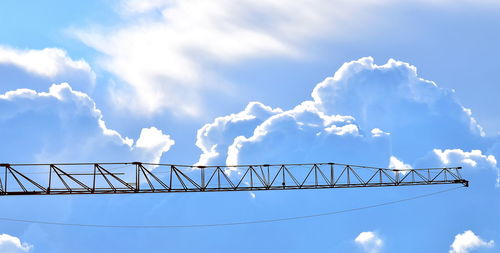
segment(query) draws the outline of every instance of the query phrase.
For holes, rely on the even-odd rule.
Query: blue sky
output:
[[[335,162],[387,167],[464,166],[463,175],[471,181],[471,187],[401,204],[330,216],[286,222],[227,227],[178,229],[117,229],[65,227],[0,221],[0,252],[192,252],[204,250],[210,252],[435,252],[497,252],[500,241],[500,204],[497,160],[500,155],[499,83],[500,5],[495,1],[451,1],[441,0],[401,1],[259,1],[137,0],[72,2],[64,1],[7,1],[0,2],[0,137],[4,144],[0,152],[1,162],[69,162],[140,161],[191,164],[202,164],[294,162]],[[187,194],[165,194],[22,197],[5,197],[1,199],[0,217],[76,223],[141,225],[215,223],[299,216],[371,205],[447,189],[444,185],[405,188],[312,190],[279,192]]]

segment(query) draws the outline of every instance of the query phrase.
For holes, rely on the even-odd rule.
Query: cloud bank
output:
[[[5,149],[0,155],[0,160],[11,162],[22,162],[105,161],[132,161],[136,160],[154,162],[159,162],[161,155],[170,149],[174,142],[170,137],[154,127],[142,129],[139,137],[135,143],[133,139],[123,136],[116,131],[107,127],[102,114],[92,99],[87,95],[81,92],[73,90],[68,83],[53,84],[47,92],[38,92],[28,89],[21,89],[10,91],[0,95],[0,139],[10,147]]]
[[[452,91],[441,88],[435,83],[424,79],[418,76],[416,67],[404,62],[391,59],[383,65],[376,65],[372,57],[366,57],[342,65],[334,75],[325,79],[313,89],[310,100],[306,100],[290,110],[273,109],[260,103],[252,103],[248,107],[266,108],[260,117],[250,117],[247,108],[241,112],[221,117],[201,128],[198,133],[197,145],[203,152],[199,160],[200,164],[220,162],[224,160],[228,164],[300,162],[325,162],[358,163],[376,166],[403,168],[435,166],[453,166],[497,168],[495,154],[491,148],[499,139],[495,137],[486,137],[484,131],[474,118],[471,111],[460,104]],[[220,147],[215,144],[224,143]]]

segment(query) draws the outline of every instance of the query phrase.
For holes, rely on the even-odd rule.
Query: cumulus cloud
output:
[[[3,77],[0,82],[3,89],[22,86],[25,88],[31,88],[39,90],[44,90],[53,82],[71,82],[78,88],[82,90],[86,90],[93,86],[95,79],[95,74],[88,63],[84,60],[74,60],[68,56],[67,52],[58,48],[46,48],[38,50],[32,49],[18,49],[0,45],[0,73]]]
[[[243,111],[238,113],[216,118],[212,123],[208,123],[198,130],[196,145],[203,151],[197,164],[202,165],[217,164],[221,164],[225,162],[225,157],[223,156],[227,151],[228,146],[232,144],[234,138],[241,136],[251,136],[255,127],[259,125],[265,120],[271,116],[282,112],[282,110],[278,108],[274,109],[259,102],[250,102]]]
[[[500,153],[487,154],[481,150],[473,149],[469,151],[465,151],[461,149],[456,148],[454,149],[435,149],[431,151],[428,155],[417,160],[416,162],[419,166],[423,165],[433,167],[439,166],[440,167],[455,167],[460,166],[466,168],[483,169],[487,169],[496,170],[497,174],[496,185],[500,187],[500,170],[497,165],[497,161],[495,155],[500,155]],[[498,145],[497,142],[494,146]],[[490,150],[485,152],[491,152]]]
[[[376,65],[372,57],[365,57],[342,65],[334,75],[319,83],[312,91],[312,99],[303,102],[289,110],[282,110],[264,114],[256,120],[252,118],[251,124],[243,125],[240,119],[249,113],[245,111],[219,118],[200,129],[197,140],[198,146],[203,152],[199,160],[199,164],[209,161],[225,162],[229,164],[300,162],[331,162],[363,164],[405,170],[416,167],[439,166],[455,166],[496,168],[495,152],[489,151],[497,139],[485,136],[484,131],[473,117],[471,110],[464,108],[456,98],[453,91],[440,88],[436,83],[419,77],[415,67],[407,63],[391,59],[386,64]]]
[[[378,146],[387,141],[387,138],[374,137],[370,134],[366,134],[360,131],[358,126],[353,118],[349,116],[333,115],[327,115],[320,111],[310,102],[305,102],[291,110],[285,111],[272,116],[255,128],[252,135],[248,137],[242,136],[237,136],[227,150],[226,164],[241,164],[262,162],[267,163],[298,162],[304,162],[336,156],[341,157],[343,161],[353,162],[365,152],[379,155],[385,158],[388,154],[383,150],[377,150]]]
[[[102,161],[126,161],[143,159],[149,162],[159,162],[161,155],[168,150],[175,142],[169,137],[156,128],[143,128],[136,143],[131,138],[125,137],[116,131],[107,127],[102,114],[92,99],[84,93],[73,90],[68,83],[53,84],[47,92],[39,92],[28,89],[21,89],[10,91],[0,95],[0,139],[9,146],[0,155],[1,161],[16,162],[25,162]]]
[[[464,143],[477,143],[478,137],[483,136],[484,132],[472,116],[471,111],[463,107],[454,96],[453,91],[440,88],[437,84],[419,77],[415,67],[407,63],[390,59],[386,64],[380,65],[375,64],[373,58],[367,57],[343,64],[333,77],[328,77],[314,88],[312,96],[317,106],[326,113],[332,113],[353,116],[362,127],[370,129],[378,128],[391,133],[392,148],[401,152],[397,156],[405,159],[410,158],[412,154],[405,154],[401,151],[413,152],[420,152],[420,156],[439,145],[454,147],[460,146]],[[439,125],[449,125],[454,127],[436,127]],[[405,149],[410,143],[413,149]]]
[[[490,248],[494,247],[495,242],[493,240],[487,241],[483,240],[472,231],[468,230],[464,232],[456,235],[454,240],[450,247],[449,253],[468,253],[475,249],[482,248]]]
[[[33,249],[33,245],[31,245],[25,242],[21,242],[21,240],[17,237],[6,234],[0,234],[0,252],[5,253],[18,253],[29,252]]]
[[[491,167],[495,168],[497,164],[496,158],[492,155],[484,155],[481,150],[473,150],[469,152],[464,151],[460,149],[450,149],[444,150],[438,149],[434,149],[433,151],[435,155],[439,158],[442,164],[447,165],[452,165],[450,164],[458,165],[462,165],[472,167],[487,167],[485,168]]]
[[[361,246],[364,251],[368,253],[379,253],[383,245],[383,240],[375,233],[371,231],[367,231],[369,232],[361,232],[354,240],[355,243]]]
[[[152,161],[159,162],[160,158],[164,152],[167,152],[175,143],[175,141],[171,139],[169,135],[165,135],[162,131],[154,127],[149,128],[143,128],[139,138],[136,142],[135,148],[141,152],[143,158],[138,160],[143,161]]]

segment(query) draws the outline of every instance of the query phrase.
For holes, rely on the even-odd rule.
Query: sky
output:
[[[463,167],[462,176],[470,181],[470,187],[392,205],[314,218],[281,222],[220,227],[144,229],[71,227],[6,221],[5,218],[71,223],[123,225],[177,225],[222,223],[302,216],[379,204],[449,189],[455,186],[423,186],[382,188],[209,193],[54,196],[6,196],[0,198],[0,252],[199,252],[395,252],[498,252],[500,240],[500,178],[498,160],[500,156],[500,80],[498,60],[500,56],[500,3],[493,0],[342,1],[222,0],[154,0],[24,1],[5,0],[0,2],[0,123],[0,162],[5,163],[111,162],[142,162],[204,165],[335,162],[394,168]]]

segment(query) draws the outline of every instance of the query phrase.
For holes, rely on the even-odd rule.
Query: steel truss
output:
[[[403,170],[371,167],[332,163],[298,164],[275,164],[224,166],[194,166],[167,164],[158,164],[133,162],[131,163],[77,163],[55,164],[0,164],[4,169],[3,174],[0,178],[0,195],[38,195],[73,194],[107,194],[130,193],[193,192],[242,191],[306,189],[372,187],[422,185],[447,184],[462,184],[467,187],[469,182],[462,178],[459,171],[462,167],[442,168],[434,168]]]

